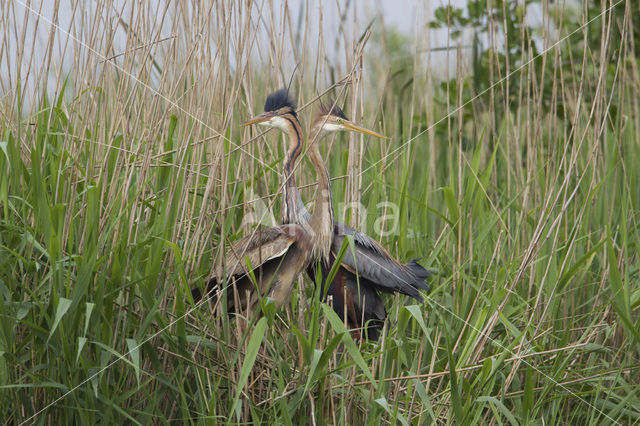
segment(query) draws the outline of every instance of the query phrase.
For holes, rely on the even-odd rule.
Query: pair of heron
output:
[[[318,178],[319,196],[312,215],[306,208],[299,194],[294,175],[294,164],[302,152],[303,140],[301,126],[295,110],[295,105],[285,88],[267,96],[263,113],[243,123],[242,127],[257,124],[282,130],[289,137],[289,149],[284,161],[283,225],[259,230],[233,243],[222,265],[214,270],[207,286],[207,294],[214,294],[222,282],[233,283],[237,291],[228,292],[228,309],[256,312],[262,296],[272,297],[277,309],[289,302],[295,281],[304,270],[313,281],[321,284],[321,294],[325,294],[326,281],[346,236],[353,236],[354,247],[347,250],[337,271],[326,292],[333,299],[333,308],[343,321],[356,330],[364,330],[369,339],[377,339],[386,319],[386,311],[379,292],[402,293],[421,301],[419,290],[430,290],[425,281],[430,273],[414,260],[404,264],[400,263],[376,241],[365,234],[334,220],[329,176],[318,147],[318,141],[329,133],[347,130],[387,139],[385,136],[359,126],[348,120],[343,111],[332,102],[322,105],[310,129],[308,154]],[[201,299],[200,289],[191,292],[195,300]]]

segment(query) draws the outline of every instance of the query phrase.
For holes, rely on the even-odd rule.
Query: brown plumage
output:
[[[209,293],[223,291],[218,284],[225,282],[231,286],[228,290],[228,310],[235,312],[248,312],[250,316],[256,309],[262,297],[271,297],[274,301],[276,309],[280,308],[289,300],[295,281],[309,263],[310,239],[304,227],[297,225],[284,225],[278,227],[259,229],[235,242],[225,256],[224,262],[214,270],[207,287]],[[199,290],[195,288],[192,293],[196,301],[201,298]],[[248,271],[247,265],[251,265],[252,270]]]
[[[225,256],[224,262],[214,270],[207,286],[207,295],[218,296],[223,292],[219,285],[225,282],[237,291],[227,291],[227,303],[230,311],[240,312],[248,311],[251,316],[256,310],[261,299],[266,296],[273,298],[277,309],[281,307],[289,301],[295,281],[316,254],[328,255],[331,239],[319,240],[317,236],[331,231],[333,224],[330,197],[330,192],[325,190],[319,199],[319,203],[307,224],[287,224],[277,227],[257,230],[253,233],[235,242]],[[302,151],[302,134],[295,110],[295,105],[285,90],[280,90],[268,96],[265,105],[265,112],[245,122],[243,126],[258,124],[285,129],[289,133],[290,145],[288,158],[297,157]],[[317,148],[310,151],[309,155],[318,175],[320,188],[329,188],[328,177]],[[285,176],[291,176],[293,168],[293,162],[285,162],[284,167]],[[193,289],[192,294],[194,300],[199,300],[202,296],[199,289]],[[248,272],[247,263],[251,266],[252,270]],[[330,224],[327,229],[326,223],[328,219]]]

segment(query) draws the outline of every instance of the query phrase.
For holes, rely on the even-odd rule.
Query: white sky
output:
[[[81,40],[87,40],[96,35],[106,37],[111,30],[117,33],[109,52],[123,52],[127,47],[126,33],[115,17],[116,8],[125,22],[132,7],[151,9],[159,3],[149,2],[138,3],[124,0],[114,0],[109,3],[112,7],[107,10],[100,10],[102,2],[92,1],[60,0],[58,10],[54,11],[54,0],[14,0],[0,4],[0,97],[15,90],[19,81],[21,87],[26,87],[24,99],[30,99],[36,87],[41,89],[43,80],[48,80],[47,88],[50,95],[59,87],[61,76],[72,71],[75,65],[86,63],[77,58],[95,56],[98,61],[104,60],[103,53],[94,51],[68,37],[67,32]],[[443,69],[455,70],[456,52],[426,52],[428,48],[447,46],[447,29],[430,29],[428,24],[436,7],[446,5],[444,1],[416,0],[341,1],[323,0],[291,1],[273,0],[274,15],[259,16],[259,9],[266,4],[262,2],[254,2],[252,21],[264,23],[259,31],[257,43],[263,45],[269,42],[267,26],[278,27],[279,13],[285,6],[290,8],[295,35],[301,10],[308,11],[308,20],[303,20],[303,31],[310,37],[306,46],[314,46],[318,34],[323,33],[326,45],[339,38],[340,42],[325,47],[327,58],[338,66],[344,66],[350,53],[344,51],[345,45],[353,45],[374,18],[382,19],[373,26],[374,33],[394,29],[406,35],[410,44],[408,52],[420,51],[424,58],[424,66],[438,77],[447,77]],[[157,38],[172,36],[171,16],[165,18],[161,30],[155,29]],[[267,49],[254,49],[252,60],[268,63]],[[344,6],[348,5],[344,27],[340,26],[339,14]],[[470,45],[468,34],[451,44]],[[450,4],[456,7],[464,7],[466,0],[451,0]],[[54,39],[49,39],[55,21],[58,27]],[[322,14],[322,31],[317,27],[321,8]],[[51,47],[51,62],[44,60]],[[97,33],[90,28],[97,25],[103,29]],[[179,35],[187,38],[194,35]],[[37,21],[38,13],[43,16]],[[306,29],[304,22],[310,22]]]

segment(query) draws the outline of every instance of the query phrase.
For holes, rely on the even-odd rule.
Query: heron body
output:
[[[340,318],[354,328],[364,328],[369,339],[377,339],[386,319],[386,311],[379,292],[406,294],[422,302],[419,290],[430,290],[425,281],[429,276],[429,272],[419,264],[416,259],[404,264],[397,261],[384,247],[367,235],[339,222],[334,222],[332,232],[330,251],[328,261],[320,262],[321,280],[316,274],[317,269],[312,262],[307,270],[308,275],[316,282],[320,281],[323,295],[327,284],[326,279],[346,237],[353,237],[354,249],[348,249],[336,274],[326,291],[333,299],[333,306]],[[349,121],[341,109],[332,103],[323,104],[312,128],[310,140],[320,138],[331,132],[342,130],[356,131],[378,137],[385,137],[375,132],[360,127]],[[302,224],[310,222],[311,217],[300,196],[294,176],[290,176],[285,186],[283,223]],[[294,157],[284,161],[295,161]]]
[[[309,263],[310,237],[302,225],[285,225],[277,227],[258,229],[255,233],[237,240],[226,254],[224,262],[216,268],[208,281],[207,292],[220,291],[219,284],[226,280],[233,288],[228,291],[228,307],[230,311],[254,313],[263,296],[271,297],[274,301],[276,309],[280,308],[289,300],[295,281]],[[199,290],[195,289],[191,292],[195,300],[202,299]],[[252,269],[248,270],[250,264]]]
[[[250,315],[255,312],[262,297],[267,296],[274,300],[276,308],[284,306],[290,299],[294,283],[315,256],[327,257],[330,249],[333,220],[328,178],[318,148],[309,151],[309,155],[318,175],[320,188],[325,188],[320,198],[320,202],[307,222],[300,224],[285,224],[278,227],[260,229],[232,244],[221,266],[215,268],[207,284],[207,295],[221,294],[220,284],[226,282],[232,284],[237,291],[228,292],[227,302],[230,311],[242,312],[247,310]],[[267,96],[263,113],[245,122],[243,126],[258,124],[281,129],[288,133],[290,142],[287,158],[296,160],[302,150],[302,133],[295,110],[295,105],[284,89]],[[285,175],[292,174],[293,162],[285,160],[284,169]],[[198,288],[192,291],[193,300],[200,300],[202,296]]]

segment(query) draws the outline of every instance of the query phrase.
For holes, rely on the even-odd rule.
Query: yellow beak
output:
[[[365,134],[376,137],[384,139],[391,139],[388,137],[371,130],[362,127],[355,124],[350,121],[343,119],[340,124],[347,130]]]
[[[274,113],[272,112],[264,112],[259,115],[248,120],[242,123],[241,122],[241,127],[245,127],[250,125],[257,124],[267,121],[274,117]]]

